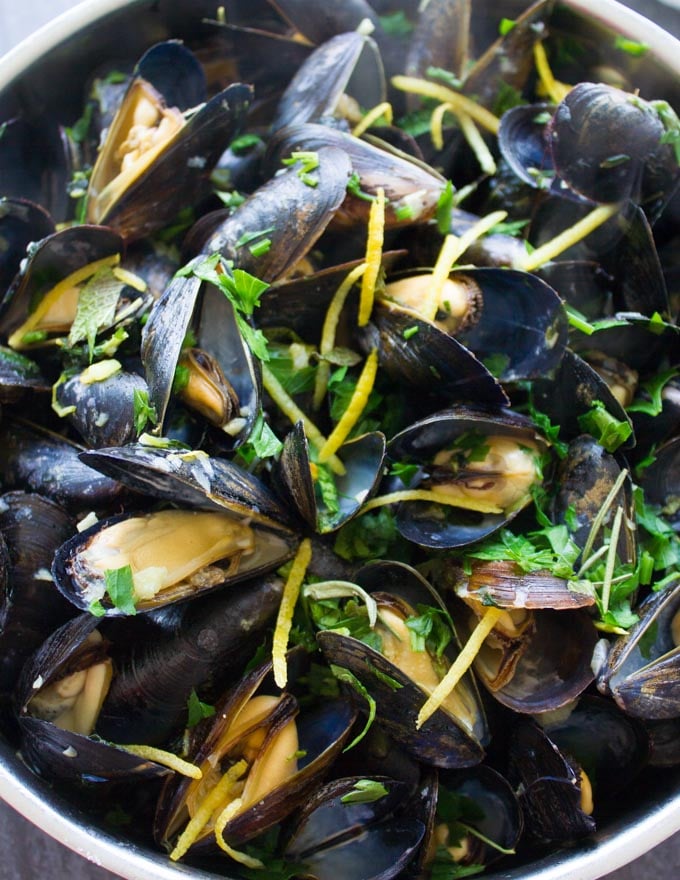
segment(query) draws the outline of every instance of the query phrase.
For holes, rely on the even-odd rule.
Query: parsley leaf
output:
[[[195,726],[202,720],[206,718],[211,717],[215,714],[215,710],[214,706],[202,702],[193,688],[187,702],[187,710],[188,714],[186,727],[191,728]]]
[[[137,436],[143,432],[148,422],[156,425],[158,421],[156,410],[153,404],[150,404],[148,392],[140,389],[135,389],[133,393],[133,406],[135,430]]]
[[[368,779],[361,779],[356,781],[352,790],[340,798],[341,803],[345,804],[366,803],[372,803],[385,797],[389,792],[382,783],[376,780]]]
[[[612,453],[631,436],[633,431],[632,426],[629,422],[620,420],[607,411],[602,401],[596,400],[592,404],[590,410],[578,417],[578,423],[583,431],[591,434],[608,452]]]
[[[368,704],[368,716],[367,721],[363,729],[351,743],[343,749],[344,752],[348,751],[359,743],[365,736],[375,720],[376,714],[376,703],[374,699],[361,682],[351,671],[343,667],[331,664],[330,669],[337,680],[346,684],[353,688]]]
[[[108,569],[104,572],[106,591],[113,605],[127,615],[136,615],[134,587],[132,570],[129,564],[118,569]]]
[[[439,231],[442,235],[448,235],[451,228],[451,218],[454,200],[454,188],[451,180],[447,180],[446,184],[439,197],[437,202],[436,213],[436,220]]]
[[[117,278],[110,267],[101,267],[80,290],[76,312],[68,337],[68,346],[72,347],[82,340],[87,340],[91,363],[96,336],[100,330],[110,326],[114,322],[119,298],[125,284]]]

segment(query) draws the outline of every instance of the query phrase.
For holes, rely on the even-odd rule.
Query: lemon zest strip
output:
[[[337,328],[342,310],[346,299],[351,289],[364,273],[368,265],[363,262],[350,271],[337,289],[329,306],[324,321],[319,349],[320,355],[327,355],[334,348]],[[313,408],[318,409],[326,393],[330,371],[330,365],[327,361],[321,360],[317,368],[313,400]]]
[[[597,207],[580,220],[529,254],[521,256],[514,264],[514,268],[529,272],[534,270],[561,254],[571,246],[576,244],[597,228],[615,215],[620,210],[620,203],[610,203]]]
[[[507,211],[497,211],[483,217],[459,237],[452,234],[446,235],[432,273],[432,278],[427,297],[418,311],[426,320],[433,321],[436,315],[441,300],[444,287],[452,268],[460,257],[470,246],[475,241],[507,217]]]
[[[424,501],[471,510],[482,513],[495,514],[503,514],[503,509],[492,503],[469,498],[464,501],[446,493],[423,489],[406,489],[375,497],[365,503],[359,511],[359,516],[373,509],[391,504],[400,503],[404,501]]]
[[[239,780],[248,769],[248,763],[242,759],[231,767],[201,801],[195,813],[180,836],[174,848],[170,854],[170,860],[177,861],[183,857],[197,839],[209,821],[215,811],[230,794]]]
[[[261,869],[265,868],[264,863],[258,859],[231,847],[224,839],[223,833],[227,823],[241,808],[242,804],[242,798],[237,798],[228,805],[220,814],[215,824],[215,833],[216,841],[219,847],[236,862],[252,869]]]
[[[371,203],[369,216],[365,262],[366,270],[363,275],[360,296],[358,322],[359,327],[365,326],[369,321],[375,297],[375,289],[382,261],[382,252],[384,236],[385,214],[385,194],[383,188],[378,188],[375,200]]]
[[[194,779],[200,780],[202,777],[202,772],[199,767],[189,762],[184,760],[173,753],[157,748],[145,745],[131,745],[127,744],[123,745],[116,744],[116,747],[128,752],[141,758],[147,760],[166,766],[181,775]]]
[[[474,121],[468,113],[460,111],[456,114],[462,132],[468,144],[474,153],[483,172],[490,175],[494,175],[497,169],[495,160]]]
[[[326,444],[327,440],[313,422],[297,405],[287,393],[283,387],[266,365],[262,362],[262,379],[264,387],[274,402],[293,424],[302,421],[306,435],[311,443],[317,450],[321,450]],[[345,474],[345,468],[341,461],[335,456],[330,456],[327,462],[333,473],[340,475]]]
[[[128,270],[120,267],[113,268],[113,275],[120,281],[125,284],[142,293],[146,292],[148,286],[146,281],[144,279]]]
[[[504,612],[501,608],[490,607],[484,614],[471,634],[466,643],[444,677],[436,687],[421,708],[416,721],[416,728],[419,729],[441,705],[455,688],[463,676],[469,669],[481,648],[483,643]]]
[[[358,421],[365,407],[374,384],[378,366],[378,360],[377,349],[373,349],[368,356],[358,380],[353,394],[345,411],[329,436],[325,444],[320,450],[317,457],[319,463],[323,464],[329,461],[334,454],[342,445]]]
[[[379,119],[384,116],[388,125],[391,125],[393,121],[393,110],[390,102],[382,102],[371,109],[364,115],[360,122],[356,125],[352,131],[353,137],[359,137]]]
[[[307,537],[301,543],[298,549],[284,587],[273,637],[272,656],[274,678],[278,687],[282,689],[286,687],[288,674],[286,656],[290,631],[295,608],[303,581],[312,556],[312,547],[311,542]]]
[[[392,77],[392,85],[399,90],[433,98],[451,105],[455,110],[456,114],[462,111],[467,114],[484,128],[494,134],[498,133],[500,122],[499,118],[485,108],[478,104],[468,97],[457,92],[443,85],[415,77],[399,75]]]
[[[453,106],[450,103],[446,102],[438,105],[433,111],[430,118],[430,135],[433,146],[437,150],[442,150],[444,145],[443,128],[443,118],[446,112],[454,114]]]
[[[546,94],[554,104],[559,104],[571,90],[571,86],[565,84],[556,80],[550,67],[545,48],[542,42],[539,41],[534,44],[534,61],[541,85]]]

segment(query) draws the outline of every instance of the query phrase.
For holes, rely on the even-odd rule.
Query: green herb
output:
[[[247,153],[254,147],[264,144],[263,140],[257,135],[253,133],[245,133],[236,138],[229,144],[229,148],[234,154],[239,155]]]
[[[334,699],[338,697],[340,693],[338,680],[327,666],[312,662],[306,675],[300,677],[300,683],[304,685],[311,695],[327,699]]]
[[[491,374],[497,378],[501,377],[508,367],[510,362],[510,359],[508,355],[501,353],[496,353],[487,356],[482,359],[482,363]]]
[[[459,880],[480,874],[485,870],[485,866],[480,864],[463,865],[453,860],[451,855],[445,846],[439,846],[436,851],[434,859],[429,867],[429,874],[430,880]]]
[[[458,91],[462,86],[462,80],[451,71],[435,66],[429,66],[426,70],[426,76],[432,79],[441,81],[451,88]]]
[[[626,154],[616,154],[606,158],[599,163],[599,167],[603,169],[608,169],[617,167],[630,161],[630,156]]]
[[[491,448],[486,441],[487,437],[480,432],[472,430],[464,433],[457,438],[451,451],[457,454],[456,459],[451,459],[451,467],[455,470],[464,467],[470,463],[485,461]]]
[[[418,325],[405,328],[402,332],[402,335],[405,340],[407,340],[411,338],[418,333],[420,328]]]
[[[404,12],[400,10],[396,12],[379,16],[380,25],[386,34],[392,36],[405,36],[409,34],[413,31],[413,24],[409,21]]]
[[[538,125],[545,125],[551,120],[552,116],[549,111],[544,111],[533,117],[532,122]]]
[[[284,446],[265,420],[262,412],[260,410],[247,441],[238,448],[237,455],[240,462],[247,466],[252,465],[254,461],[277,457]]]
[[[411,463],[399,462],[393,462],[388,475],[397,477],[403,484],[406,487],[410,486],[414,478],[420,469],[419,465]]]
[[[318,629],[336,632],[357,639],[380,653],[382,649],[382,638],[371,625],[367,608],[363,602],[353,598],[346,600],[334,598],[309,600],[308,605],[313,622]]]
[[[195,726],[201,721],[206,718],[211,717],[215,714],[215,710],[214,706],[205,703],[200,700],[195,690],[193,688],[187,702],[187,711],[188,715],[187,720],[186,727],[191,728]]]
[[[498,223],[489,230],[489,235],[496,234],[500,234],[509,235],[514,237],[518,236],[530,221],[527,219],[521,219],[523,220],[507,221]]]
[[[179,364],[175,368],[171,393],[174,395],[178,395],[188,386],[190,379],[190,371],[189,367]]]
[[[160,437],[148,433],[144,433],[137,439],[139,444],[153,448],[164,449],[189,450],[189,446],[181,441],[165,437]]]
[[[365,736],[372,725],[376,715],[376,702],[364,686],[354,674],[346,668],[331,664],[330,668],[333,674],[339,681],[348,685],[354,689],[368,704],[368,716],[367,721],[363,729],[353,741],[343,749],[344,752],[348,751],[359,743]]]
[[[118,84],[122,84],[128,81],[128,74],[122,71],[118,70],[111,70],[101,81],[105,84],[114,85]]]
[[[596,400],[591,405],[591,409],[578,417],[579,426],[585,432],[589,433],[610,453],[614,451],[631,436],[633,429],[629,421],[621,421],[607,411],[602,401]]]
[[[352,790],[340,798],[341,803],[346,804],[355,804],[372,803],[385,797],[389,792],[382,783],[376,780],[366,779],[361,779],[356,781]]]
[[[175,217],[172,223],[155,233],[154,238],[161,243],[170,243],[185,233],[196,222],[196,216],[194,210],[188,206],[179,211]]]
[[[77,143],[83,143],[87,138],[91,124],[94,110],[94,103],[88,102],[85,106],[83,114],[74,124],[73,127],[66,127],[65,131],[70,138]]]
[[[504,36],[510,32],[516,25],[516,21],[508,18],[502,17],[499,23],[498,29],[499,35]]]
[[[81,289],[78,298],[76,314],[68,336],[68,345],[72,347],[81,341],[86,340],[90,354],[90,363],[92,359],[96,335],[100,330],[110,326],[114,322],[119,299],[125,284],[117,278],[110,267],[102,267],[93,275]]]
[[[400,118],[397,122],[398,127],[415,138],[427,134],[430,130],[432,112],[437,102],[430,100],[425,100],[423,108],[414,111]]]
[[[289,345],[269,341],[268,345],[269,359],[268,366],[270,370],[289,395],[293,396],[311,391],[314,387],[316,368],[309,360],[314,348],[296,342]]]
[[[639,390],[645,391],[651,397],[650,401],[643,399],[636,398],[627,408],[627,412],[641,412],[653,416],[660,414],[663,408],[663,390],[670,381],[680,374],[680,372],[676,367],[662,372],[654,376],[645,382],[641,383]]]
[[[453,184],[451,180],[447,180],[446,184],[439,197],[437,202],[436,213],[436,220],[439,231],[442,235],[448,235],[451,228],[453,206],[454,192]]]
[[[639,531],[639,541],[642,552],[648,554],[654,561],[654,570],[658,572],[668,569],[670,573],[680,570],[680,538],[668,521],[664,519],[659,508],[647,503],[641,487],[634,487],[633,494],[635,509],[635,516]]]
[[[549,416],[541,411],[535,405],[531,393],[527,405],[527,412],[529,416],[541,433],[551,445],[558,457],[562,459],[566,457],[568,450],[568,444],[559,439],[560,426],[551,422]]]
[[[246,232],[242,234],[233,247],[239,248],[247,245],[271,233],[276,228],[273,226],[268,227],[268,228],[251,232]]]
[[[136,613],[133,576],[130,564],[117,569],[107,569],[104,573],[106,591],[114,607],[121,611],[126,615],[135,615]]]
[[[411,650],[420,652],[428,650],[437,657],[441,657],[452,638],[452,633],[447,614],[441,609],[434,607],[417,604],[418,615],[408,617],[405,622],[405,626],[409,630]]]
[[[621,35],[616,35],[614,43],[614,48],[620,50],[633,57],[640,57],[646,54],[650,48],[648,44],[642,43],[625,37]]]
[[[297,175],[304,184],[313,188],[318,185],[318,177],[312,176],[311,172],[317,170],[319,166],[319,160],[318,153],[313,151],[296,151],[291,153],[290,158],[282,160],[282,165],[291,166],[299,162],[301,166],[297,172]]]
[[[266,637],[261,644],[256,648],[255,652],[244,668],[244,675],[268,661],[268,660],[271,655],[271,646],[268,639]]]
[[[376,201],[377,196],[371,194],[362,190],[360,185],[361,181],[360,175],[356,172],[353,172],[348,180],[346,190],[352,195],[366,201]]]
[[[325,508],[326,518],[330,517],[332,519],[340,512],[338,491],[332,471],[327,466],[315,463],[316,475],[315,486],[322,504]]]
[[[272,243],[271,239],[267,238],[249,246],[249,250],[252,255],[257,258],[263,256],[269,252]]]
[[[347,408],[356,388],[357,378],[353,375],[348,375],[346,367],[344,366],[332,374],[329,380],[328,387],[330,402],[330,416],[336,422],[340,420]],[[369,396],[361,418],[354,427],[349,436],[350,439],[380,428],[382,419],[374,417],[383,403],[383,397],[374,386]]]
[[[552,185],[555,174],[554,170],[546,169],[541,169],[534,167],[527,167],[527,172],[533,179],[534,184],[538,189],[549,190]]]
[[[395,212],[395,217],[397,221],[406,221],[414,218],[415,214],[414,209],[408,204],[403,204],[396,207]]]
[[[236,191],[229,192],[225,192],[219,189],[216,189],[215,193],[225,206],[233,211],[246,201],[246,196]]]
[[[177,274],[181,276],[191,274],[218,287],[231,303],[234,308],[236,320],[243,337],[254,355],[265,361],[269,360],[266,338],[262,332],[252,327],[246,319],[253,315],[254,309],[258,306],[261,294],[268,289],[269,285],[242,269],[233,269],[229,262],[224,262],[219,253],[201,261],[195,260]]]
[[[48,336],[47,331],[40,331],[36,330],[34,331],[30,331],[24,334],[21,339],[22,343],[26,345],[29,345],[42,342],[46,340]]]
[[[137,436],[143,432],[148,422],[151,422],[155,426],[158,422],[158,417],[156,411],[155,406],[149,402],[148,390],[135,389],[133,393],[133,403],[135,432]]]
[[[665,129],[660,141],[663,144],[669,144],[673,149],[675,154],[676,162],[680,165],[680,120],[672,107],[665,101],[658,100],[650,102],[650,106],[655,110]]]
[[[501,116],[508,110],[526,103],[520,91],[505,81],[501,81],[499,85],[495,100],[491,111],[496,115]]]
[[[410,555],[410,548],[401,538],[398,532],[393,514],[386,506],[365,514],[348,522],[338,531],[334,545],[334,552],[342,558],[348,561],[383,558],[404,559]]]
[[[367,658],[366,663],[367,667],[377,680],[388,687],[393,691],[397,691],[404,687],[404,685],[391,676],[385,673],[376,667]]]
[[[106,610],[99,599],[89,603],[88,610],[89,613],[96,617],[102,617],[106,615]]]

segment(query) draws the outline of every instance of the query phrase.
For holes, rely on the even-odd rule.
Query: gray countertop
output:
[[[38,877],[54,880],[112,880],[115,875],[86,861],[31,824],[5,804],[0,802],[0,880],[31,880]],[[77,5],[77,0],[22,0],[16,3],[9,0],[0,0],[0,56],[59,14]],[[680,876],[680,834],[677,834],[631,864],[608,875],[602,880],[672,880]],[[680,14],[676,0],[668,0],[668,5],[651,0],[628,0],[627,4],[646,15],[667,29],[680,35]]]

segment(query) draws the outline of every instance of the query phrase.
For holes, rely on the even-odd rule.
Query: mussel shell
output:
[[[357,715],[347,701],[330,700],[322,707],[306,711],[296,717],[301,754],[298,772],[285,783],[272,791],[261,801],[233,817],[226,825],[224,835],[231,845],[238,845],[253,838],[280,821],[305,802],[322,775],[341,750]],[[247,673],[234,688],[226,692],[216,706],[215,718],[209,724],[195,728],[190,750],[191,760],[199,766],[213,755],[221,737],[249,699],[257,693],[273,693],[278,691],[271,678],[272,663],[268,662]],[[185,780],[169,780],[161,791],[154,822],[154,836],[162,846],[176,833],[184,808],[184,800],[191,781]],[[284,693],[286,720],[294,717],[297,711],[295,698]],[[199,850],[217,848],[213,838],[198,841],[192,849]]]
[[[274,529],[278,527],[283,532],[290,531],[290,517],[287,509],[280,501],[258,478],[226,459],[210,457],[206,453],[180,449],[163,449],[141,444],[130,444],[124,447],[86,451],[81,454],[82,461],[101,472],[144,494],[203,510],[228,511]]]
[[[136,373],[119,370],[102,381],[82,383],[80,373],[58,386],[56,395],[58,403],[65,408],[75,407],[75,411],[68,414],[67,419],[88,445],[92,447],[121,446],[134,441],[137,436],[135,417],[135,394],[149,392],[145,380]]]
[[[648,501],[659,506],[677,531],[680,530],[680,437],[673,437],[654,451],[654,461],[646,468],[640,481]]]
[[[320,880],[332,880],[339,877],[351,877],[355,880],[387,880],[398,875],[411,859],[424,836],[425,827],[419,819],[409,814],[410,789],[404,783],[385,777],[346,777],[333,780],[314,792],[302,809],[284,849],[284,858],[305,866],[305,874]],[[343,802],[343,798],[349,796],[356,784],[366,778],[384,787],[386,793],[370,803]]]
[[[149,388],[149,398],[156,410],[160,430],[165,426],[176,372],[187,332],[192,328],[196,337],[196,345],[216,360],[238,399],[244,425],[235,437],[234,446],[246,440],[260,412],[260,378],[258,366],[240,331],[232,305],[220,290],[194,276],[175,278],[153,307],[143,331],[141,354]]]
[[[0,345],[0,403],[15,403],[28,393],[38,391],[45,392],[49,390],[50,384],[43,376],[38,366],[30,359],[11,349]]]
[[[54,221],[42,207],[24,199],[15,199],[3,197],[0,200],[0,241],[2,245],[0,256],[0,295],[4,293],[19,270],[29,244],[40,240],[55,232]]]
[[[5,417],[0,425],[0,475],[6,488],[38,493],[56,502],[72,513],[86,512],[92,510],[100,513],[121,500],[125,491],[122,484],[96,471],[81,461],[78,454],[84,449],[59,435],[50,432],[37,425],[13,418]]]
[[[413,424],[399,433],[389,442],[387,453],[390,459],[428,463],[437,452],[454,444],[456,439],[467,432],[504,435],[515,439],[520,443],[529,439],[538,443],[540,449],[544,443],[532,423],[524,417],[506,410],[491,412],[464,406],[459,406],[432,415]],[[412,501],[402,503],[397,510],[397,526],[403,537],[423,547],[442,549],[464,546],[493,533],[517,515],[519,508],[500,514],[481,514],[459,508],[446,507],[428,502]]]
[[[322,534],[338,529],[358,512],[365,501],[376,492],[381,476],[386,444],[384,435],[378,432],[363,435],[342,445],[338,451],[347,473],[334,477],[338,498],[338,512],[329,512],[317,497],[310,467],[311,461],[303,424],[299,422],[287,436],[278,462],[275,467],[275,480],[281,487],[281,497],[290,497],[296,510],[311,527]]]
[[[215,567],[221,568],[225,578],[218,583],[199,587],[191,587],[182,582],[169,586],[150,599],[144,599],[136,602],[136,610],[141,613],[198,595],[203,595],[218,589],[275,569],[294,554],[297,540],[293,534],[280,527],[268,528],[256,521],[249,524],[254,534],[255,550],[239,560],[236,571],[232,571],[229,560],[214,563]],[[89,564],[83,561],[83,554],[98,533],[135,514],[125,514],[102,520],[63,544],[55,553],[51,571],[56,587],[73,605],[84,611],[90,610],[92,598],[89,592],[93,575]],[[106,607],[106,617],[118,617],[127,613],[114,606]],[[97,571],[95,575],[98,582],[104,577],[103,571]],[[235,521],[244,519],[233,512]]]
[[[322,14],[318,14],[316,7],[312,6],[305,0],[271,0],[272,4],[288,23],[314,44],[320,44],[339,34],[355,30],[364,19],[368,19],[379,33],[382,29],[379,19],[371,5],[365,0],[350,0],[325,8]]]
[[[362,107],[373,108],[385,100],[385,85],[381,62],[377,47],[372,39],[353,30],[335,36],[318,47],[301,66],[289,84],[280,101],[271,125],[271,132],[288,125],[315,122],[324,117],[333,115],[340,97],[345,93],[355,97]]]
[[[677,673],[680,662],[680,649],[673,640],[671,629],[673,619],[680,608],[680,584],[676,584],[659,593],[653,594],[637,609],[641,620],[634,625],[626,636],[621,636],[614,644],[598,680],[598,687],[602,692],[610,694],[623,710],[634,717],[651,720],[672,718],[680,716],[680,679]]]
[[[488,732],[482,706],[471,678],[463,679],[469,699],[476,704],[470,730],[443,708],[438,709],[419,730],[416,726],[417,716],[426,698],[425,691],[407,675],[377,651],[358,640],[332,631],[322,631],[317,634],[317,641],[329,662],[350,670],[362,683],[376,700],[378,722],[400,745],[424,763],[441,767],[463,767],[475,765],[483,759]],[[355,576],[355,582],[370,592],[388,593],[406,601],[414,610],[420,603],[442,608],[441,600],[426,581],[411,567],[397,562],[377,562],[366,566]],[[390,679],[400,686],[388,683]]]
[[[595,830],[595,823],[592,817],[583,812],[580,805],[580,782],[577,772],[556,746],[534,722],[523,719],[515,725],[510,736],[508,778],[512,785],[520,791],[520,801],[525,818],[525,827],[528,834],[537,839],[548,841],[564,841],[587,836]]]
[[[394,381],[443,397],[452,402],[472,401],[490,407],[507,406],[508,399],[500,384],[475,355],[459,341],[420,317],[385,300],[376,302],[370,322],[363,334],[362,341],[364,348],[377,348],[380,364]]]
[[[179,609],[173,628],[154,637],[129,641],[121,638],[122,649],[115,654],[116,672],[97,720],[96,733],[109,741],[158,745],[168,742],[172,735],[179,733],[187,720],[187,702],[193,689],[211,700],[239,675],[245,661],[254,653],[264,628],[278,610],[283,588],[281,578],[269,577],[245,583],[236,590],[223,591],[185,603]]]
[[[237,267],[252,273],[265,282],[272,282],[285,276],[311,249],[337,212],[346,197],[346,189],[352,168],[348,157],[343,150],[331,145],[318,144],[318,167],[311,176],[318,181],[316,185],[308,185],[299,174],[300,167],[289,167],[285,172],[274,176],[247,199],[232,215],[213,218],[209,215],[195,227],[185,242],[187,252],[220,253]],[[261,230],[266,230],[266,237],[272,241],[267,252],[256,256],[247,245],[240,243],[243,238]],[[281,158],[287,158],[296,147],[292,147]],[[285,214],[280,211],[283,204],[287,206]]]

